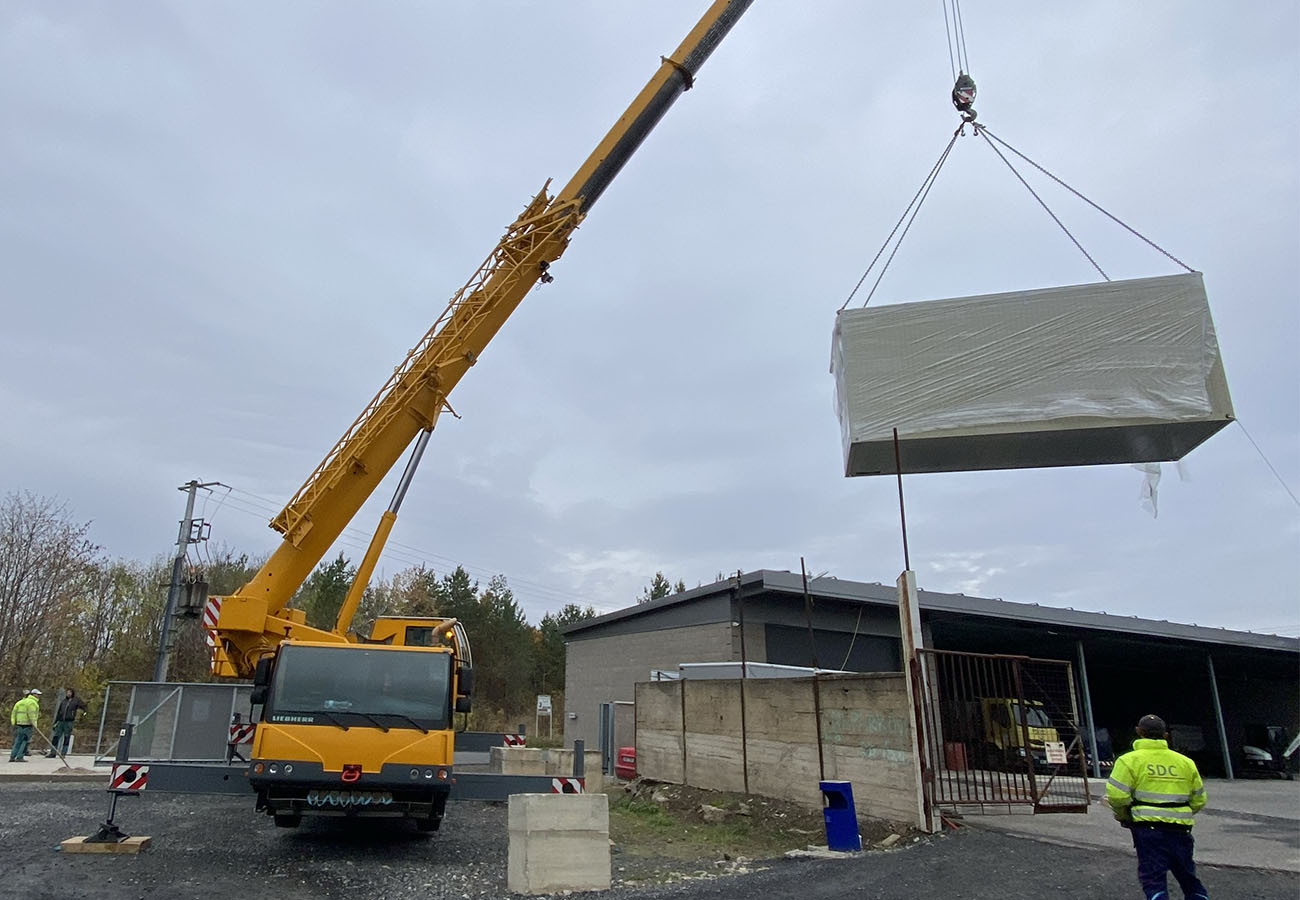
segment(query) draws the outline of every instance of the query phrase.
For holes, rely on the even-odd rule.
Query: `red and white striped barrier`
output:
[[[205,630],[206,640],[209,646],[215,649],[217,645],[216,634],[216,629],[221,607],[221,597],[210,596],[203,610],[202,623]]]
[[[567,793],[571,794],[580,793],[584,793],[584,779],[569,777],[558,777],[552,779],[552,793]]]
[[[511,734],[507,733],[502,735],[503,737],[505,746],[525,746],[526,740],[526,736],[523,734]]]
[[[114,764],[111,771],[109,791],[137,791],[144,790],[147,785],[149,767],[145,765],[127,764]]]
[[[250,744],[253,740],[254,733],[256,728],[256,723],[235,723],[230,726],[229,733],[229,744],[233,745]]]

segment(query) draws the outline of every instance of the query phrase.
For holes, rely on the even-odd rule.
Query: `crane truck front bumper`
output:
[[[277,817],[295,817],[303,815],[331,816],[401,817],[435,821],[441,819],[453,782],[451,766],[407,763],[387,763],[377,772],[364,772],[359,765],[345,766],[342,771],[326,771],[320,762],[254,759],[248,768],[249,782],[257,793],[257,809]]]

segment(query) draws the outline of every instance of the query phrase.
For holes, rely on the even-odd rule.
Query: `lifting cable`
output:
[[[950,18],[949,9],[949,0],[944,0],[943,4],[945,27],[950,59],[950,66],[954,80],[958,78],[959,74],[967,74],[970,70],[964,31],[964,24],[960,9],[960,0],[951,0],[952,12]]]
[[[975,83],[968,73],[969,61],[959,0],[944,0],[943,5],[946,37],[952,73],[955,80],[952,92],[952,101],[962,118],[962,123],[955,132],[937,161],[860,278],[838,310],[843,311],[853,299],[897,233],[898,239],[883,265],[862,305],[868,305],[920,210],[958,138],[964,135],[966,123],[974,124],[976,113],[972,106],[976,91]],[[951,16],[949,10],[950,1],[952,7]]]
[[[1190,273],[1196,270],[1161,247],[1129,225],[1087,197],[1067,183],[987,129],[983,124],[975,125],[976,130],[990,145],[1015,173],[1016,170],[997,148],[994,142],[1001,145],[1044,175],[1154,249]]]
[[[1003,152],[1002,147],[1190,273],[1194,269],[993,133],[982,123],[977,122],[973,104],[977,87],[969,72],[969,61],[960,0],[943,0],[946,37],[954,83],[951,99],[963,121],[859,280],[838,310],[843,311],[854,298],[890,243],[898,237],[862,305],[868,305],[914,221],[958,138],[964,135],[966,125],[971,125],[975,135],[982,138],[1105,281],[1111,281],[1109,276]]]
[[[880,271],[871,289],[863,303],[865,307],[870,301],[903,240],[915,220],[921,205],[928,196],[940,170],[947,159],[958,137],[964,133],[966,123],[963,121],[962,125],[955,131],[948,144],[876,254],[838,311],[843,311],[853,299],[906,219],[907,223]]]

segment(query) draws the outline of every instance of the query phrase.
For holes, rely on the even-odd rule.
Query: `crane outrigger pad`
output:
[[[836,380],[836,404],[841,426],[846,476],[896,474],[894,430],[898,433],[898,454],[904,474],[1165,461],[1177,460],[1233,420],[1233,410],[1200,272],[847,310],[838,315],[833,334],[831,370]]]

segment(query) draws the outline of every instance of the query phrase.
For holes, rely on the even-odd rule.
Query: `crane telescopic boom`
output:
[[[307,626],[302,611],[289,608],[290,599],[418,434],[434,428],[451,392],[532,287],[551,278],[547,270],[563,253],[572,234],[609,184],[679,96],[691,87],[698,70],[754,0],[716,0],[670,57],[664,57],[657,71],[573,177],[555,195],[548,194],[549,180],[518,217],[468,282],[453,296],[445,309],[271,524],[284,540],[254,577],[233,594],[221,599],[213,668],[217,674],[250,677],[260,657],[271,654],[282,639],[346,641],[347,617],[341,616],[332,632]],[[396,510],[390,507],[392,515],[380,528],[385,536]],[[364,582],[351,592],[359,597]]]

